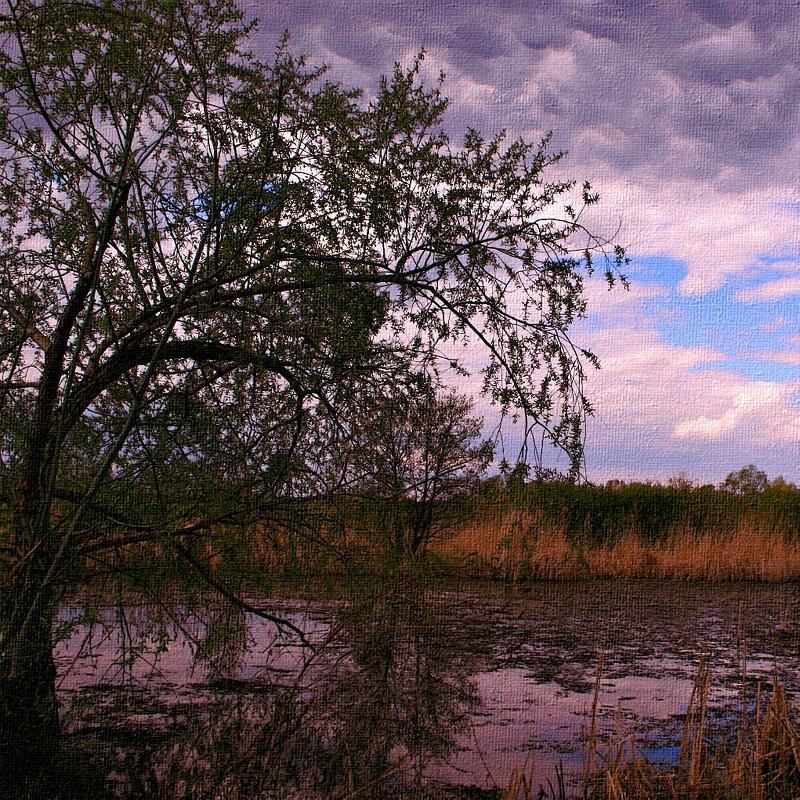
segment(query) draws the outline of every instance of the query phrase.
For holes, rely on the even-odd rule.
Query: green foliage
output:
[[[767,474],[751,464],[727,475],[725,479],[720,483],[720,488],[733,494],[744,495],[756,494],[765,490],[768,485],[768,481]]]
[[[730,490],[701,487],[615,482],[609,486],[579,485],[562,482],[534,482],[507,489],[505,509],[523,509],[532,513],[543,530],[563,530],[571,544],[594,547],[613,545],[624,534],[634,532],[645,544],[663,541],[674,534],[692,532],[696,535],[723,536],[747,524],[756,529],[781,532],[788,540],[795,540],[800,526],[800,492],[784,483],[768,487],[763,492],[734,494]]]
[[[421,57],[382,80],[373,100],[328,81],[281,45],[273,61],[261,63],[245,50],[249,29],[230,0],[208,0],[192,5],[118,1],[97,8],[52,0],[22,0],[2,25],[8,46],[0,64],[0,212],[3,252],[0,262],[0,404],[4,461],[14,478],[8,492],[19,494],[32,547],[44,533],[54,501],[59,500],[70,547],[53,537],[61,571],[73,550],[115,546],[161,528],[175,532],[189,516],[217,521],[257,510],[260,498],[326,492],[335,480],[336,453],[367,386],[403,387],[413,371],[466,370],[460,359],[441,356],[447,345],[473,343],[485,393],[505,413],[522,415],[579,468],[582,444],[584,362],[594,366],[595,358],[569,341],[569,326],[585,312],[584,283],[599,256],[613,279],[625,258],[582,227],[580,211],[598,198],[584,185],[579,206],[568,202],[572,184],[546,180],[547,170],[562,158],[545,141],[534,143],[468,131],[461,143],[451,142],[441,123],[447,103],[439,84],[426,88],[420,78]]]
[[[583,392],[585,367],[597,360],[570,340],[570,325],[585,314],[584,283],[599,265],[612,284],[624,264],[623,252],[585,229],[580,216],[597,195],[547,175],[561,157],[549,145],[468,131],[461,142],[452,141],[441,123],[447,103],[440,84],[422,84],[421,57],[383,79],[373,96],[335,84],[282,44],[269,62],[260,61],[247,49],[250,30],[233,0],[109,0],[98,5],[64,0],[17,0],[0,19],[0,468],[9,520],[8,546],[0,550],[5,585],[0,596],[0,690],[8,676],[25,676],[34,699],[0,691],[0,743],[38,742],[42,754],[57,728],[49,635],[58,590],[81,578],[85,563],[100,559],[103,569],[121,570],[128,546],[154,542],[202,573],[194,547],[208,529],[254,522],[295,499],[327,496],[342,484],[340,451],[357,422],[370,387],[406,389],[421,372],[434,383],[443,371],[468,372],[457,352],[468,352],[486,398],[567,455],[575,475],[581,466],[584,418],[591,408]],[[15,725],[31,735],[11,736]]]

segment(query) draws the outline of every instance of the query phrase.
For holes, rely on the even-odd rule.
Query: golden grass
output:
[[[647,544],[633,534],[625,534],[614,546],[592,549],[589,560],[594,574],[600,577],[642,577],[664,579],[728,581],[734,580],[786,581],[800,577],[800,546],[787,542],[784,537],[770,532],[766,533],[743,526],[731,533],[719,535],[708,533],[699,535],[689,532],[674,534],[662,542]]]
[[[565,530],[543,525],[535,514],[515,511],[476,521],[460,529],[446,541],[434,543],[430,550],[451,561],[457,569],[469,573],[508,580],[529,579],[571,579],[584,577],[727,581],[734,580],[783,581],[800,579],[800,542],[792,542],[776,530],[760,528],[745,519],[735,530],[722,533],[684,529],[672,531],[662,539],[651,543],[636,529],[623,530],[612,545],[593,546],[570,543]]]
[[[759,697],[752,709],[743,709],[735,744],[728,749],[721,743],[708,742],[706,725],[710,680],[707,660],[701,659],[687,708],[678,764],[668,768],[656,768],[641,756],[637,756],[631,740],[629,758],[625,741],[612,745],[605,756],[604,766],[583,783],[582,798],[596,800],[644,800],[690,798],[697,800],[715,800],[722,797],[731,800],[774,800],[800,797],[800,735],[797,728],[797,710],[789,702],[784,688],[777,680],[773,682],[770,701],[764,711]]]
[[[800,580],[800,536],[790,541],[776,522],[744,516],[734,530],[699,530],[686,525],[674,527],[656,537],[630,524],[614,534],[610,545],[593,545],[567,535],[567,530],[540,511],[494,509],[476,516],[472,521],[449,532],[447,537],[433,541],[427,550],[444,561],[455,574],[508,580],[563,580],[594,578],[730,581],[734,580],[781,581]],[[355,530],[329,530],[324,526],[297,536],[275,526],[256,524],[245,530],[211,531],[203,537],[202,555],[210,568],[216,568],[238,548],[238,558],[267,573],[282,573],[290,563],[302,571],[332,574],[345,569],[347,564],[380,562],[381,542]],[[130,546],[122,557],[160,555],[162,547],[157,543]]]

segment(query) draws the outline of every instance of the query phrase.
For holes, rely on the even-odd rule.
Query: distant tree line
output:
[[[579,484],[565,480],[532,480],[527,482],[517,479],[521,470],[511,470],[507,477],[495,476],[483,482],[483,494],[470,500],[475,513],[498,506],[505,510],[513,509],[535,512],[542,528],[562,530],[569,539],[591,545],[613,545],[620,537],[633,532],[647,542],[661,541],[678,532],[694,531],[702,535],[723,535],[739,529],[745,522],[758,529],[781,533],[789,540],[796,538],[800,529],[800,492],[796,485],[779,476],[770,481],[765,473],[751,464],[728,475],[717,485],[696,483],[684,475],[673,476],[665,482],[609,480],[605,485]]]

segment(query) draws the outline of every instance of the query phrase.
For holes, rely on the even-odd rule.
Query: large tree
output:
[[[750,464],[737,471],[729,473],[720,484],[720,488],[737,495],[752,495],[765,491],[769,484],[767,475],[764,471],[757,469],[755,465]]]
[[[583,363],[595,358],[569,340],[569,325],[585,310],[584,281],[599,253],[610,280],[622,255],[585,231],[580,210],[596,200],[589,188],[546,179],[547,169],[560,158],[548,145],[469,133],[456,145],[441,126],[446,99],[420,81],[419,61],[383,80],[370,98],[332,83],[281,45],[267,64],[247,52],[248,27],[231,0],[106,0],[102,2],[4,0],[0,70],[0,444],[4,511],[0,613],[0,762],[35,770],[53,752],[58,730],[50,629],[60,594],[86,561],[129,543],[159,538],[186,553],[196,531],[218,519],[232,519],[271,498],[315,491],[315,463],[332,437],[339,436],[365,384],[403,382],[407,371],[463,368],[454,354],[467,341],[481,361],[482,392],[505,413],[521,415],[579,465],[585,412]]]

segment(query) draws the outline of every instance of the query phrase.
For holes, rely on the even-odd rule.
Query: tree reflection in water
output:
[[[350,790],[371,785],[382,776],[392,776],[385,784],[405,784],[404,792],[410,792],[409,779],[418,792],[422,791],[425,765],[431,760],[444,758],[455,747],[455,737],[478,702],[477,694],[469,679],[469,661],[454,643],[442,619],[435,614],[435,607],[425,602],[422,593],[394,591],[387,593],[373,603],[357,605],[342,614],[343,634],[350,657],[347,667],[339,671],[327,685],[325,707],[331,710],[331,766],[329,790],[335,792],[337,776],[347,775]]]
[[[90,760],[109,777],[110,797],[238,798],[435,798],[437,789],[426,778],[426,767],[453,752],[458,734],[479,702],[470,678],[476,661],[455,642],[446,621],[421,588],[390,589],[373,598],[354,600],[335,611],[321,645],[292,674],[242,679],[241,664],[252,656],[254,641],[243,612],[227,607],[207,608],[202,626],[185,624],[182,634],[195,639],[196,656],[205,663],[209,680],[190,696],[178,686],[172,699],[157,694],[144,683],[86,688],[75,695],[67,714],[73,758]],[[152,624],[139,618],[138,625]]]

